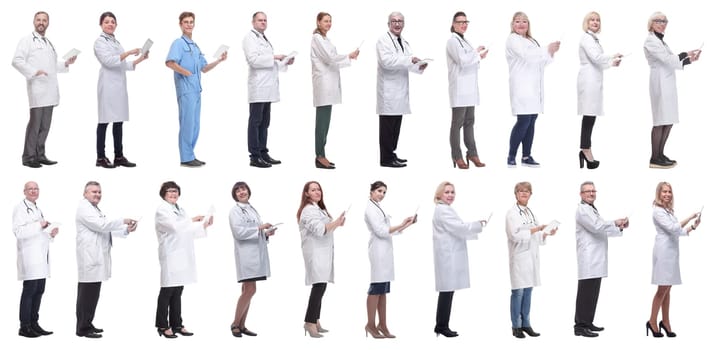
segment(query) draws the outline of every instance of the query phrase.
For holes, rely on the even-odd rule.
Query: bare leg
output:
[[[654,296],[652,304],[651,316],[650,317],[649,322],[652,328],[653,329],[657,330],[658,326],[657,319],[659,311],[662,307],[663,303],[669,292],[671,286],[658,286],[657,290]],[[669,319],[663,314],[662,310],[662,315],[665,319]],[[668,311],[666,311],[667,315],[668,317]]]
[[[670,311],[669,313],[670,305],[670,292],[671,286],[666,286],[667,288],[665,295],[663,299],[661,307],[662,313],[662,319],[663,323],[667,330],[667,331],[671,331],[670,318]]]
[[[392,338],[394,337],[388,329],[387,324],[387,294],[382,294],[379,296],[378,307],[379,323],[377,327],[385,337]]]
[[[231,326],[238,326],[241,331],[245,328],[245,322],[251,300],[256,291],[256,281],[249,281],[247,282],[243,282],[242,287],[242,293],[238,300],[236,309],[235,314],[235,318]]]
[[[379,295],[368,295],[366,302],[368,320],[366,326],[370,329],[376,330],[375,315],[378,307],[379,301]]]

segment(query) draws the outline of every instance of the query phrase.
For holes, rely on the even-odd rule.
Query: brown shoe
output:
[[[453,166],[455,169],[456,165],[459,169],[467,169],[469,168],[469,164],[464,161],[460,158],[453,160]]]
[[[485,164],[481,162],[478,156],[476,155],[474,156],[466,156],[466,160],[469,162],[470,161],[477,167],[485,167]]]

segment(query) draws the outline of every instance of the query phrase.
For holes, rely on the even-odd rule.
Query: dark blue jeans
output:
[[[511,132],[510,139],[509,158],[516,158],[517,150],[521,142],[522,146],[522,156],[527,157],[531,156],[531,150],[533,142],[536,119],[538,115],[536,114],[531,114],[529,115],[517,115],[517,120]]]
[[[269,102],[257,102],[249,104],[249,112],[250,112],[248,124],[248,149],[251,159],[257,159],[261,158],[268,153],[267,144],[267,134],[270,123],[271,103]]]
[[[20,321],[22,327],[29,326],[33,324],[37,324],[39,317],[39,310],[43,293],[44,294],[46,279],[27,280],[23,281],[23,288],[21,297],[19,313]]]

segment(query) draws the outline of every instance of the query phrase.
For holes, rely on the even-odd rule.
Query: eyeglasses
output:
[[[404,24],[404,20],[390,20],[390,24]]]
[[[666,19],[654,19],[653,22],[656,23],[664,24],[668,24],[668,20]]]
[[[583,191],[581,192],[583,193],[597,193],[597,190],[585,190]]]
[[[523,189],[521,189],[516,192],[521,193],[527,193],[531,194],[532,192],[529,190]]]
[[[170,188],[172,189],[167,189],[166,192],[169,193],[176,193],[180,192],[176,189]]]
[[[454,23],[462,25],[465,24],[469,24],[470,22],[469,20],[466,20],[462,21],[455,21]]]

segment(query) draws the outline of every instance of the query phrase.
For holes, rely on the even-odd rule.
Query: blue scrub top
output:
[[[174,78],[177,96],[179,97],[189,93],[199,93],[202,91],[201,82],[201,70],[208,64],[204,55],[194,41],[186,36],[183,36],[173,42],[165,62],[173,61],[193,74],[187,77],[174,71]]]

